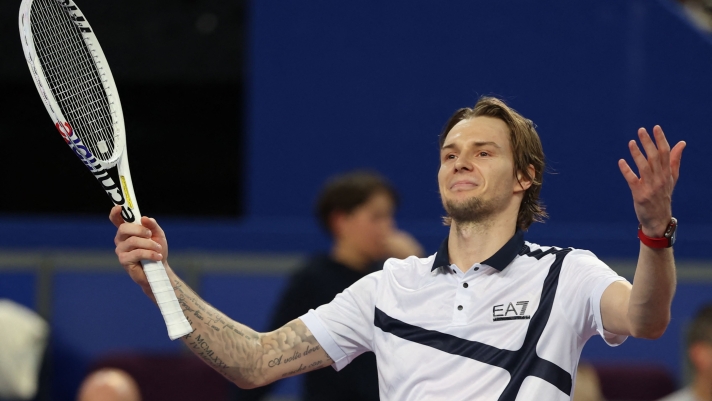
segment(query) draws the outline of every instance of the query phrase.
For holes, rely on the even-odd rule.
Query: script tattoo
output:
[[[266,384],[276,379],[328,366],[334,362],[326,354],[306,326],[298,318],[279,329],[269,333],[261,334],[228,318],[202,299],[182,282],[175,278],[173,286],[182,309],[193,329],[191,333],[181,339],[191,351],[224,376],[241,387],[248,388]]]

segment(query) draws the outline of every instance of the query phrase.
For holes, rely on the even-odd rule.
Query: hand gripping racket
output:
[[[114,204],[121,206],[123,219],[127,222],[140,222],[140,214],[133,188],[129,169],[122,109],[112,74],[92,28],[73,0],[22,0],[19,13],[19,26],[22,44],[29,68],[39,93],[50,116],[63,139],[97,179]],[[142,264],[152,290],[165,321],[169,337],[173,340],[190,333],[192,329],[181,309],[162,263],[143,259]]]

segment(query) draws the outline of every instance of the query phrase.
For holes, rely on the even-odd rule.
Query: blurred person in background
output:
[[[408,234],[395,228],[394,215],[398,202],[398,195],[390,183],[377,173],[366,171],[355,171],[333,177],[323,186],[316,202],[315,213],[320,224],[332,238],[331,252],[313,256],[292,274],[271,320],[269,330],[276,330],[309,310],[329,302],[339,293],[366,275],[381,269],[384,261],[389,257],[404,258],[413,255],[422,256],[424,252],[419,243]],[[370,352],[356,359],[346,368],[338,372],[332,369],[323,369],[305,373],[302,401],[327,401],[332,400],[379,401],[378,381],[375,355]],[[263,400],[274,386],[265,386],[257,389],[238,392],[237,400]]]
[[[33,310],[7,299],[0,299],[0,400],[28,400],[34,398],[37,393],[41,365],[49,334],[49,325]]]
[[[137,384],[133,378],[127,373],[122,370],[110,368],[106,368],[91,373],[81,384],[77,401],[141,401],[141,395]]]
[[[605,401],[602,393],[600,381],[597,373],[595,369],[591,364],[584,362],[580,362],[577,369],[573,401]]]
[[[712,401],[712,304],[707,304],[698,311],[692,322],[687,335],[687,355],[690,366],[692,370],[692,381],[688,386],[660,400],[661,401]]]

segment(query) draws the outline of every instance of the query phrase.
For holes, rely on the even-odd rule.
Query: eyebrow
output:
[[[502,147],[495,142],[491,141],[478,141],[473,143],[475,146],[480,147],[484,146],[491,145],[499,149]],[[440,149],[443,150],[450,149],[458,147],[453,143],[449,143],[451,144],[445,145]]]

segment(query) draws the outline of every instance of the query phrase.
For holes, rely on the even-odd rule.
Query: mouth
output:
[[[478,186],[476,183],[470,181],[460,180],[462,181],[457,181],[450,186],[450,190],[455,191],[464,191],[472,189]]]

